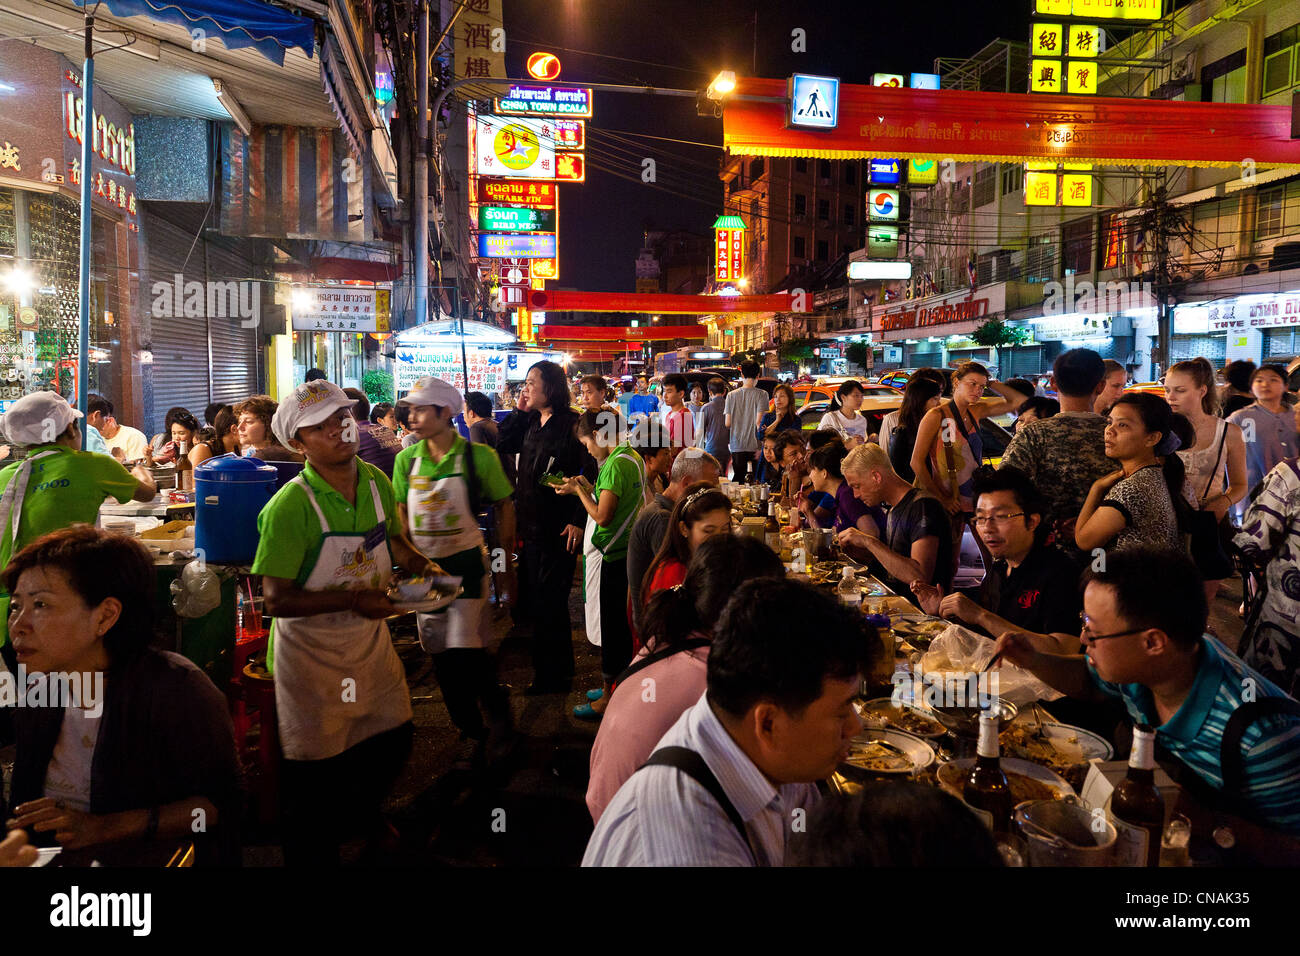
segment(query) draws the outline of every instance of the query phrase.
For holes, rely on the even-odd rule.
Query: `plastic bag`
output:
[[[201,561],[195,560],[187,564],[179,576],[170,585],[173,607],[179,616],[189,618],[199,618],[216,609],[221,601],[221,587],[219,577]]]
[[[920,661],[919,668],[927,672],[968,672],[979,673],[992,656],[996,644],[993,640],[953,623],[936,637]],[[1021,708],[1036,700],[1054,700],[1064,696],[1027,671],[1004,660],[996,670],[988,672],[990,680],[996,679],[996,694]]]

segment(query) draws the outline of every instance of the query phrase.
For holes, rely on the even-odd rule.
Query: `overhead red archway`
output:
[[[655,324],[645,327],[613,326],[545,325],[534,326],[537,339],[549,341],[559,339],[589,343],[630,343],[638,348],[641,342],[660,341],[669,341],[677,339],[705,339],[709,331],[706,326],[697,324],[685,325],[663,325]]]
[[[717,313],[789,312],[806,312],[810,297],[805,293],[782,293],[766,295],[695,295],[652,293],[618,293],[557,290],[533,290],[528,293],[528,308],[543,311],[628,312],[651,314],[684,314],[699,315]]]
[[[884,157],[969,161],[1010,161],[1051,160],[1114,165],[1239,166],[1248,159],[1261,166],[1300,165],[1300,140],[1291,138],[1293,107],[1066,95],[999,93],[840,85],[838,127],[823,131],[786,128],[785,79],[742,78],[724,108],[723,146],[735,154],[850,159]]]

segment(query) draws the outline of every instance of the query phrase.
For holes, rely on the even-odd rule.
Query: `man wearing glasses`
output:
[[[1078,587],[1079,571],[1073,561],[1058,549],[1043,544],[1044,504],[1027,475],[1010,465],[999,470],[984,468],[975,473],[975,530],[991,558],[979,589],[945,594],[941,587],[917,580],[910,585],[925,613],[964,623],[993,637],[1017,629],[1045,635],[1055,632],[1070,632],[1076,628],[1081,605]],[[1073,637],[1059,649],[1065,653],[1076,653],[1079,641]]]
[[[999,638],[995,652],[1073,698],[1094,701],[1121,699],[1132,721],[1155,727],[1159,746],[1244,817],[1293,834],[1300,834],[1300,705],[1204,632],[1208,614],[1201,578],[1191,561],[1182,553],[1139,547],[1107,554],[1104,569],[1086,571],[1081,636],[1086,654],[1082,656],[1062,655],[1036,635],[1010,630]],[[1230,718],[1245,707],[1248,718],[1239,737],[1229,731]]]

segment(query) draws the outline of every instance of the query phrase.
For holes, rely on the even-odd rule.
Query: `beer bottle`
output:
[[[764,540],[768,547],[779,554],[781,547],[781,527],[777,519],[776,502],[769,499],[767,505],[767,515],[764,525]]]
[[[1146,835],[1145,866],[1157,867],[1165,815],[1165,802],[1154,782],[1154,752],[1155,732],[1147,725],[1137,725],[1134,730],[1134,736],[1127,774],[1117,785],[1112,796],[1111,811],[1114,817],[1133,827],[1143,830]]]
[[[965,782],[963,789],[963,798],[972,807],[990,815],[992,829],[995,834],[1006,834],[1010,832],[1011,817],[1014,804],[1008,780],[1000,765],[998,716],[987,710],[980,714],[976,762]]]

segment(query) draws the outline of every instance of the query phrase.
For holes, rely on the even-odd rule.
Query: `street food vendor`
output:
[[[263,576],[266,612],[275,617],[266,666],[274,675],[277,718],[283,756],[281,793],[286,864],[331,866],[339,863],[339,849],[350,827],[367,828],[368,837],[381,839],[385,830],[379,807],[409,756],[413,734],[411,701],[403,670],[384,619],[396,612],[386,592],[395,562],[409,572],[425,577],[442,571],[416,550],[403,533],[391,483],[379,469],[358,459],[359,436],[352,410],[355,403],[337,386],[323,379],[298,386],[276,410],[271,426],[282,445],[306,456],[304,471],[282,487],[258,515],[259,545],[251,572]]]
[[[394,465],[394,487],[399,512],[415,546],[451,575],[462,577],[463,595],[443,612],[417,615],[421,646],[432,654],[434,670],[453,724],[468,738],[484,743],[492,735],[491,751],[512,735],[508,695],[498,681],[495,662],[487,649],[492,627],[487,602],[491,561],[477,514],[488,505],[495,507],[499,541],[515,542],[515,519],[511,488],[495,451],[489,445],[465,441],[452,422],[463,406],[462,394],[445,380],[426,376],[398,403],[409,408],[409,427],[421,440],[398,453]],[[509,546],[498,552],[505,566],[508,595],[517,594]],[[479,706],[487,716],[486,727]]]
[[[8,564],[13,555],[44,534],[78,523],[95,524],[105,499],[111,497],[120,503],[153,501],[157,491],[149,471],[139,468],[129,471],[110,455],[81,451],[80,412],[55,392],[39,391],[18,399],[0,419],[0,430],[11,444],[27,446],[27,457],[0,470],[0,569]],[[0,650],[13,670],[7,632],[9,595],[0,588]]]

